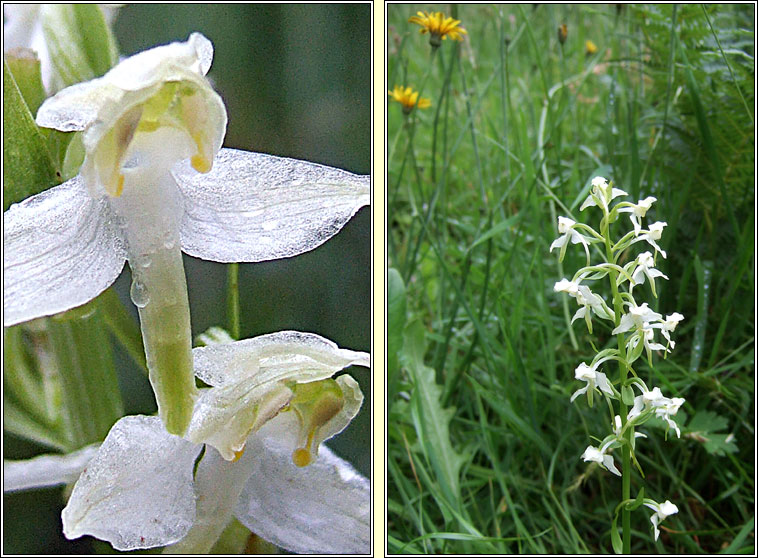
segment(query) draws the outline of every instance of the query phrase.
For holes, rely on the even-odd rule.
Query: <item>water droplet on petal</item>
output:
[[[143,308],[149,303],[149,294],[145,285],[141,280],[135,278],[132,282],[130,290],[130,297],[134,304],[139,308]]]

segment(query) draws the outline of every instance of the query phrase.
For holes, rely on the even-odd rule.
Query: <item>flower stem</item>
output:
[[[621,449],[622,453],[622,501],[628,501],[631,497],[631,477],[630,448],[629,444],[624,444]],[[623,312],[623,302],[616,283],[618,272],[611,268],[608,274],[613,297],[614,313],[614,325],[618,328]],[[621,392],[627,378],[627,373],[625,340],[622,332],[616,335],[620,357],[618,361],[619,365],[619,390]],[[624,507],[622,511],[622,544],[623,554],[630,554],[631,538],[630,511]],[[610,226],[607,222],[607,212],[601,226],[601,233],[605,240],[606,254],[606,262],[613,264],[615,260],[610,240]],[[621,397],[619,400],[622,429],[627,424],[628,407]],[[624,437],[630,442],[633,428],[624,430]]]

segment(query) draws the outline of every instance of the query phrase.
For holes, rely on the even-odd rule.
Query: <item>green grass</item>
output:
[[[625,6],[509,5],[452,7],[468,34],[463,43],[445,41],[433,56],[427,37],[406,20],[418,10],[451,12],[450,6],[389,5],[388,10],[388,88],[408,84],[432,100],[432,107],[404,116],[397,103],[388,102],[388,249],[391,268],[388,363],[388,548],[391,553],[611,553],[610,523],[621,496],[621,480],[579,459],[585,447],[609,432],[603,408],[568,399],[580,385],[573,378],[574,367],[608,344],[616,342],[607,327],[597,324],[591,337],[581,320],[567,326],[576,308],[552,291],[553,283],[584,265],[582,248],[570,247],[562,265],[549,251],[559,214],[588,222],[588,211],[578,212],[592,177],[601,174],[629,193],[631,202],[652,194],[658,200],[644,222],[667,221],[661,244],[669,255],[657,265],[671,280],[657,282],[657,300],[645,285],[643,299],[662,315],[678,311],[687,318],[672,335],[678,345],[665,361],[659,354],[637,371],[668,395],[687,398],[676,420],[683,425],[681,439],[647,423],[636,453],[646,477],[633,473],[632,496],[644,485],[646,497],[675,502],[680,512],[664,521],[659,541],[653,542],[647,507],[631,513],[632,553],[752,553],[754,494],[754,203],[754,34],[752,5]],[[568,25],[568,39],[561,47],[556,29],[562,22]],[[584,54],[588,38],[599,47],[595,55]],[[737,445],[722,443],[731,432]]]

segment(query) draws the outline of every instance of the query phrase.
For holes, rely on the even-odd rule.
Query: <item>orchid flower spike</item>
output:
[[[285,331],[231,343],[195,348],[193,353],[197,375],[213,387],[202,390],[187,439],[169,434],[157,417],[127,416],[118,421],[93,456],[93,448],[61,458],[46,457],[12,465],[4,481],[17,489],[51,485],[51,480],[70,483],[73,468],[81,472],[62,515],[64,533],[70,540],[87,534],[109,542],[118,550],[134,550],[170,545],[168,552],[190,554],[208,553],[224,529],[234,517],[257,535],[292,552],[312,554],[366,554],[370,552],[370,481],[321,444],[344,429],[358,411],[364,398],[356,382],[349,375],[331,376],[350,365],[369,367],[370,355],[348,350],[312,333]]]
[[[222,148],[227,119],[225,105],[206,78],[214,54],[211,42],[199,33],[193,33],[188,40],[150,49],[122,61],[101,78],[68,87],[46,101],[36,114],[39,126],[81,132],[85,156],[79,176],[11,207],[4,215],[4,326],[68,310],[92,299],[113,283],[128,259],[132,272],[131,296],[139,312],[151,383],[155,392],[161,417],[169,433],[183,435],[188,427],[197,393],[192,372],[190,316],[181,252],[216,262],[255,262],[290,257],[314,249],[337,233],[361,207],[370,202],[370,178],[307,162]]]

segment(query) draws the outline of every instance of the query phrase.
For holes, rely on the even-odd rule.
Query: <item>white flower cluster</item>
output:
[[[593,329],[592,316],[612,323],[612,335],[620,336],[618,349],[606,349],[599,352],[589,364],[583,362],[575,369],[575,378],[586,384],[571,395],[571,402],[584,393],[591,407],[595,392],[611,400],[624,400],[631,407],[623,421],[620,415],[615,415],[610,434],[601,441],[599,447],[588,445],[581,458],[586,462],[594,462],[611,473],[622,476],[610,453],[613,449],[627,445],[634,459],[635,439],[646,435],[630,431],[653,417],[661,419],[680,436],[679,425],[672,419],[685,400],[679,397],[666,398],[657,386],[650,390],[631,367],[644,351],[652,366],[652,351],[663,351],[664,356],[676,346],[670,335],[684,317],[676,311],[665,317],[651,309],[647,303],[637,304],[633,295],[634,288],[649,283],[653,296],[657,297],[655,280],[669,278],[655,267],[658,253],[665,259],[667,254],[658,244],[666,222],[656,222],[644,228],[642,220],[657,198],[649,196],[637,203],[619,202],[610,206],[615,198],[628,195],[622,190],[615,188],[603,176],[592,179],[592,190],[580,208],[597,207],[604,213],[598,231],[588,225],[562,216],[558,218],[558,236],[549,249],[559,248],[562,261],[569,244],[582,244],[587,260],[586,266],[578,270],[571,280],[564,278],[554,284],[554,291],[566,293],[575,299],[579,307],[570,323],[583,318],[591,334]],[[679,510],[668,500],[661,504],[645,498],[644,504],[656,512],[651,518],[656,541],[659,533],[658,523]],[[629,214],[633,229],[615,243],[610,239],[609,227],[624,213]],[[610,304],[600,295],[592,291],[584,282],[609,278],[614,298]],[[608,360],[616,360],[625,372],[615,386],[599,368]],[[644,251],[623,266],[618,263],[629,247],[640,241],[648,243],[654,251]],[[603,263],[591,265],[590,246],[605,257]],[[665,345],[654,340],[656,329],[664,337]],[[635,384],[641,393],[634,398],[630,387]]]

